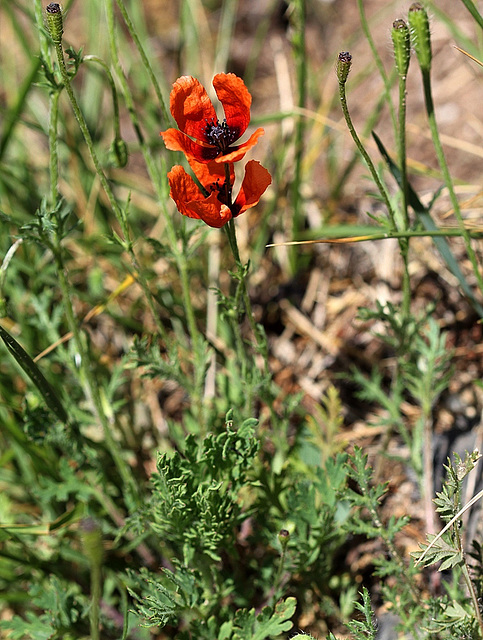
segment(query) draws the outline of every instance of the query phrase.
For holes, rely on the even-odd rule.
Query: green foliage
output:
[[[232,421],[228,418],[226,431],[216,436],[210,433],[203,441],[201,447],[194,435],[188,435],[183,452],[159,455],[156,472],[150,477],[153,487],[151,500],[144,508],[140,519],[133,517],[127,523],[127,531],[132,526],[139,530],[150,526],[159,539],[173,548],[184,564],[200,564],[209,560],[216,562],[220,560],[220,550],[230,551],[233,528],[249,515],[242,512],[239,502],[239,493],[243,487],[248,487],[247,476],[260,444],[254,436],[256,420],[246,420],[236,431],[231,429]]]
[[[48,640],[55,637],[70,638],[69,629],[79,621],[86,618],[87,599],[82,594],[79,586],[72,582],[62,580],[53,575],[49,579],[41,580],[28,591],[32,604],[42,612],[40,615],[30,611],[24,619],[16,617],[10,621],[0,621],[0,629],[9,630],[9,638],[16,640],[22,640],[27,637],[37,640]]]
[[[272,125],[255,153],[265,153],[274,179],[269,194],[243,221],[233,220],[222,231],[205,229],[173,209],[166,174],[181,159],[162,146],[158,130],[170,127],[169,86],[178,75],[193,74],[209,86],[206,69],[239,69],[256,101],[268,86],[265,45],[281,18],[277,1],[261,15],[232,1],[164,3],[161,23],[149,3],[86,0],[82,5],[49,6],[47,20],[40,0],[28,5],[0,0],[2,28],[0,156],[0,336],[6,348],[0,367],[0,630],[14,640],[117,640],[158,638],[184,640],[314,640],[331,628],[359,640],[376,637],[378,604],[398,615],[400,632],[416,638],[478,638],[483,628],[478,602],[483,595],[483,553],[474,541],[470,567],[462,537],[462,481],[477,463],[478,453],[450,461],[434,506],[448,528],[410,560],[400,546],[410,516],[395,517],[384,509],[389,485],[376,480],[365,451],[341,439],[353,408],[346,389],[330,384],[354,344],[323,361],[325,391],[308,402],[302,376],[271,349],[284,318],[278,296],[298,297],[319,257],[291,248],[288,256],[264,250],[271,239],[315,232],[310,211],[318,210],[324,234],[349,236],[357,226],[330,219],[362,153],[379,192],[368,235],[382,239],[397,237],[403,265],[402,304],[381,303],[360,312],[360,319],[379,326],[376,335],[389,357],[367,373],[352,371],[361,399],[376,407],[386,443],[392,437],[407,446],[406,463],[416,471],[422,488],[430,486],[422,460],[436,406],[449,385],[453,359],[433,306],[419,316],[414,313],[409,265],[413,236],[434,235],[434,243],[476,311],[482,313],[474,283],[430,215],[443,187],[436,185],[430,205],[423,205],[408,180],[405,146],[405,83],[410,55],[405,21],[397,20],[394,33],[401,100],[397,115],[392,103],[393,79],[383,68],[359,1],[362,24],[382,77],[384,91],[360,138],[349,124],[359,149],[347,163],[343,139],[332,125],[331,62],[320,63],[307,54],[308,23],[327,10],[298,0],[287,3],[295,106],[272,114],[273,96],[255,117]],[[410,18],[441,175],[451,198],[455,192],[437,141],[429,78],[431,43],[426,10],[412,6]],[[374,136],[385,163],[375,167],[363,144],[388,104],[399,154],[395,162],[378,137]],[[347,120],[351,87],[362,80],[359,61],[346,51],[339,58],[340,95]],[[441,598],[430,596],[420,567],[436,565],[447,574]],[[478,287],[483,288],[471,241],[480,231],[467,230],[460,216],[453,234],[463,236]],[[363,574],[350,560],[361,541],[374,544],[369,568]],[[478,55],[472,39],[447,19],[454,37]],[[411,424],[401,409],[407,402],[419,413]],[[386,186],[386,164],[398,188],[396,194]],[[242,33],[248,44],[239,50],[231,41]],[[463,2],[477,23],[482,19],[471,3]],[[304,343],[311,345],[311,332],[300,323]],[[301,345],[285,337],[295,354]]]
[[[354,639],[361,640],[368,639],[375,640],[377,632],[377,626],[372,609],[371,605],[369,591],[363,587],[362,596],[363,603],[356,602],[356,607],[364,616],[364,620],[356,620],[349,622],[347,626],[353,634]]]

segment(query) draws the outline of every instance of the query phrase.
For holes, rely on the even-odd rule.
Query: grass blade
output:
[[[50,383],[46,379],[38,367],[30,356],[16,340],[0,324],[0,336],[4,342],[7,348],[19,365],[24,371],[35,385],[41,394],[50,410],[63,422],[68,422],[68,416]]]

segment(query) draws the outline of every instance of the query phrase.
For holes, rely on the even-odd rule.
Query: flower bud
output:
[[[408,18],[413,44],[419,63],[420,67],[423,72],[429,72],[432,58],[430,36],[429,19],[426,11],[421,3],[416,2],[411,5],[409,9]]]
[[[46,19],[49,32],[53,41],[56,45],[60,44],[62,40],[63,30],[63,24],[62,9],[58,3],[50,3],[46,8]]]
[[[352,61],[352,56],[348,51],[339,53],[337,65],[337,76],[340,84],[345,84],[351,67]]]
[[[116,166],[121,168],[125,167],[128,161],[128,154],[127,145],[125,141],[121,138],[116,138],[113,142],[111,146],[110,153],[114,163],[116,164]]]
[[[404,20],[399,19],[394,22],[391,34],[392,38],[396,65],[399,76],[406,76],[408,70],[410,59],[410,34],[408,26]]]
[[[286,548],[290,538],[290,532],[286,529],[281,529],[278,535],[278,539],[283,551],[285,551]]]
[[[91,565],[96,566],[100,566],[103,556],[104,549],[103,551],[102,533],[99,525],[92,517],[87,517],[80,522],[80,529],[81,539],[84,552]]]

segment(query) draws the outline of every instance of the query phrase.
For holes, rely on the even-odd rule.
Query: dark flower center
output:
[[[228,197],[228,191],[226,187],[226,181],[221,182],[219,178],[216,181],[207,186],[208,193],[216,192],[218,200],[223,204],[229,206]]]
[[[218,193],[217,194],[217,198],[221,203],[225,205],[229,208],[231,212],[233,217],[236,217],[239,213],[241,207],[232,202],[231,187],[228,187],[228,183],[224,179],[222,183],[220,177],[216,181],[205,187],[208,195],[214,192]]]
[[[206,125],[203,129],[206,141],[210,144],[218,148],[223,154],[237,138],[237,131],[229,127],[225,118],[221,123],[217,120],[213,119],[210,121],[206,120]]]

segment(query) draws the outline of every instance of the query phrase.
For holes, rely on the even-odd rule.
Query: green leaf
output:
[[[235,633],[232,640],[262,640],[276,636],[291,629],[293,625],[289,619],[293,616],[296,606],[296,598],[290,597],[285,600],[278,603],[273,612],[271,607],[265,607],[256,617],[255,609],[247,610],[245,609],[237,611],[235,618]]]
[[[0,324],[0,336],[3,340],[7,348],[19,365],[33,382],[44,399],[47,405],[56,416],[60,420],[65,423],[68,422],[68,416],[64,408],[51,385],[46,379],[36,364],[30,356],[16,340]]]

